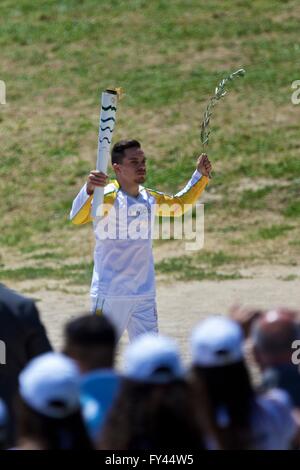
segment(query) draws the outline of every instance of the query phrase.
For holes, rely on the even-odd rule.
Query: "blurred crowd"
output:
[[[297,349],[300,349],[299,312],[281,308],[263,311],[235,306],[225,315],[212,315],[196,324],[188,339],[190,354],[189,364],[183,364],[176,339],[150,333],[140,335],[125,348],[122,371],[116,369],[117,337],[113,326],[106,317],[88,314],[77,317],[65,325],[63,350],[59,352],[53,351],[34,303],[0,284],[0,339],[5,346],[5,357],[0,358],[0,449],[48,450],[59,449],[147,450],[171,449],[216,450],[273,449],[284,450],[300,448],[300,378]]]

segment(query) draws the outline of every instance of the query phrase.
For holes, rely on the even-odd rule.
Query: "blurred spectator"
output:
[[[89,313],[73,320],[68,323],[65,328],[65,340],[64,353],[76,361],[82,373],[89,372],[93,370],[104,369],[113,369],[114,364],[117,340],[114,328],[108,319],[104,316],[92,315]]]
[[[106,416],[111,407],[119,389],[120,381],[118,374],[113,370],[117,340],[115,330],[108,318],[104,316],[91,315],[90,313],[69,322],[66,326],[65,331],[65,345],[64,352],[76,361],[82,372],[81,385],[81,402],[83,410],[83,415],[91,438],[96,442]]]
[[[2,450],[7,449],[9,444],[8,441],[8,413],[6,405],[4,401],[0,399],[0,450]]]
[[[261,370],[262,376],[261,388],[265,391],[274,388],[281,388],[288,393],[295,407],[300,408],[300,382],[299,365],[292,363],[292,355],[294,351],[292,347],[293,342],[300,339],[300,332],[298,320],[299,313],[285,309],[278,309],[269,311],[263,314],[253,323],[251,331],[251,338],[253,346],[253,352],[256,361]]]
[[[18,419],[18,449],[33,450],[92,449],[81,415],[79,387],[80,374],[76,364],[70,359],[59,353],[48,353],[33,359],[21,373],[19,377],[20,408]]]
[[[176,343],[172,339],[148,333],[139,337],[128,346],[125,355],[125,370],[119,395],[105,423],[100,442],[100,449],[130,450],[179,449],[199,449],[204,448],[204,440],[200,425],[196,418],[190,399],[188,386],[183,377],[183,371]]]
[[[253,323],[264,313],[263,310],[257,308],[245,307],[238,304],[234,304],[230,309],[229,314],[231,319],[235,321],[240,325],[246,338],[249,336],[251,329]]]
[[[288,396],[282,391],[277,391],[261,396],[255,395],[244,359],[243,348],[243,334],[239,324],[223,316],[213,316],[199,324],[192,333],[191,341],[192,357],[192,383],[196,386],[199,379],[204,380],[207,387],[208,394],[212,402],[214,420],[222,448],[227,449],[289,449],[298,430],[291,413]]]
[[[18,376],[29,360],[38,355],[46,352],[52,349],[48,339],[43,325],[40,320],[38,311],[33,301],[22,296],[0,284],[0,339],[5,345],[5,364],[0,364],[0,398],[2,398],[8,407],[9,419],[9,439],[10,445],[13,445],[14,439],[14,431],[13,427],[14,419],[13,401],[18,387]]]

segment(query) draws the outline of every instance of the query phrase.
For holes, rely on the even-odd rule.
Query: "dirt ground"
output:
[[[174,282],[158,279],[157,286],[157,298],[159,321],[159,325],[161,333],[175,337],[179,343],[184,360],[188,362],[189,356],[188,337],[193,326],[202,318],[215,313],[227,313],[230,306],[235,303],[265,308],[281,305],[300,308],[300,294],[299,283],[300,267],[270,266],[260,266],[249,272],[249,278],[237,280],[219,281],[184,282]],[[54,284],[50,290],[48,285],[37,290],[32,294],[25,294],[33,296],[37,300],[37,304],[51,340],[56,349],[60,349],[63,341],[63,325],[68,321],[89,309],[89,291],[82,288],[76,291],[70,292],[57,291]],[[120,343],[118,359],[118,366],[122,366],[121,353],[128,340],[126,333]],[[28,284],[18,283],[18,285],[10,286],[26,293],[29,289]],[[287,281],[282,279],[289,275],[293,275],[296,279]]]

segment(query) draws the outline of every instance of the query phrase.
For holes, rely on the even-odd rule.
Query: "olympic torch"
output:
[[[98,140],[97,161],[96,166],[96,170],[105,173],[107,172],[108,162],[109,160],[112,137],[116,120],[115,118],[116,114],[119,91],[119,89],[107,89],[101,96],[101,103],[100,118]],[[100,187],[96,187],[93,194],[92,213],[92,217],[101,216],[101,206],[103,202],[104,192],[104,188]]]

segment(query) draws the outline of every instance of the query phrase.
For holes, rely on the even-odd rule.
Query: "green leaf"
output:
[[[227,82],[232,80],[236,77],[241,77],[245,75],[245,69],[239,69],[228,76],[222,79],[215,89],[215,96],[211,97],[209,101],[205,111],[203,115],[203,119],[201,127],[200,138],[203,147],[208,144],[210,132],[208,130],[209,125],[212,114],[211,110],[215,105],[217,101],[224,97],[228,92],[224,89]]]

